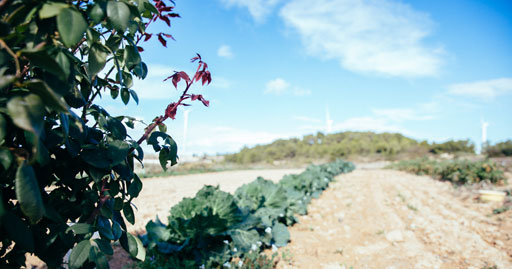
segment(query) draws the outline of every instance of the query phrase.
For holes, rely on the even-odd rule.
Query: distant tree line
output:
[[[238,153],[225,155],[225,161],[244,164],[250,163],[269,162],[293,159],[306,160],[346,158],[352,156],[372,156],[390,159],[394,159],[401,155],[412,156],[420,156],[430,153],[434,154],[449,153],[475,153],[475,145],[469,140],[449,141],[442,143],[429,143],[426,141],[419,141],[409,138],[398,133],[351,132],[344,132],[332,134],[324,134],[319,132],[315,135],[307,135],[302,138],[283,139],[277,140],[270,144],[264,145],[258,145],[250,148],[245,147]]]
[[[512,140],[506,140],[508,141],[501,142],[494,145],[489,145],[484,147],[483,152],[490,157],[503,157],[512,156]]]

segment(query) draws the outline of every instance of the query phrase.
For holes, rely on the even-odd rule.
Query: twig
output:
[[[3,48],[14,58],[15,62],[16,73],[16,77],[20,78],[22,73],[21,73],[19,60],[18,57],[9,47],[4,41],[3,39],[0,39],[0,46]],[[2,1],[2,3],[0,3],[0,8],[2,5],[4,1]]]

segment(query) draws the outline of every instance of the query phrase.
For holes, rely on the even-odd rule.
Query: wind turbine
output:
[[[482,147],[481,150],[482,150],[486,147],[488,142],[487,139],[487,129],[489,125],[489,123],[484,121],[482,117],[481,122],[482,135],[481,137],[482,141],[481,146]]]
[[[331,120],[328,106],[326,106],[326,133],[328,133],[332,132],[333,120]]]

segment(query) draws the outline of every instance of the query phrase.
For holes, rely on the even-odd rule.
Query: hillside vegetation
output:
[[[263,162],[271,163],[275,161],[286,160],[296,160],[303,161],[323,159],[328,159],[333,160],[339,158],[345,158],[353,156],[367,156],[385,159],[395,159],[401,156],[420,156],[429,153],[435,154],[446,153],[474,153],[474,144],[468,140],[450,141],[442,143],[429,143],[425,141],[419,141],[409,138],[398,133],[349,132],[344,132],[326,135],[320,132],[315,135],[307,135],[300,139],[297,138],[277,140],[270,144],[264,145],[259,145],[250,148],[246,147],[239,152],[234,154],[229,154],[225,156],[225,161],[243,164]]]
[[[512,140],[506,140],[508,141],[501,142],[494,145],[490,145],[486,147],[485,146],[484,153],[490,157],[505,157],[512,156]]]

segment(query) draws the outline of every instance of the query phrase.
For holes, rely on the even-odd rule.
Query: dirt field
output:
[[[453,188],[450,183],[437,181],[425,176],[417,176],[397,171],[380,169],[384,164],[375,164],[361,165],[354,172],[339,176],[321,196],[310,204],[308,215],[300,217],[300,223],[290,228],[291,241],[289,245],[278,250],[279,258],[278,268],[399,268],[490,268],[495,265],[499,268],[512,268],[512,210],[494,216],[491,211],[501,205],[478,202],[470,191]],[[140,232],[148,221],[158,215],[165,223],[170,207],[185,197],[192,197],[204,184],[219,185],[222,190],[232,192],[238,187],[253,180],[258,176],[278,181],[284,174],[301,173],[301,169],[280,170],[251,170],[177,176],[166,178],[143,179],[144,187],[139,197],[133,202],[136,206],[136,225],[128,227],[131,232]],[[110,262],[111,268],[121,268],[133,263],[121,247],[116,247],[116,253]]]
[[[490,268],[495,265],[499,268],[512,268],[512,211],[497,215],[492,215],[492,210],[501,204],[480,203],[473,199],[470,193],[462,194],[448,183],[436,181],[428,177],[423,177],[407,174],[403,172],[377,169],[359,169],[351,173],[340,176],[321,197],[310,204],[308,215],[300,218],[300,223],[290,229],[292,242],[286,247],[279,249],[280,257],[278,268],[452,268]]]

